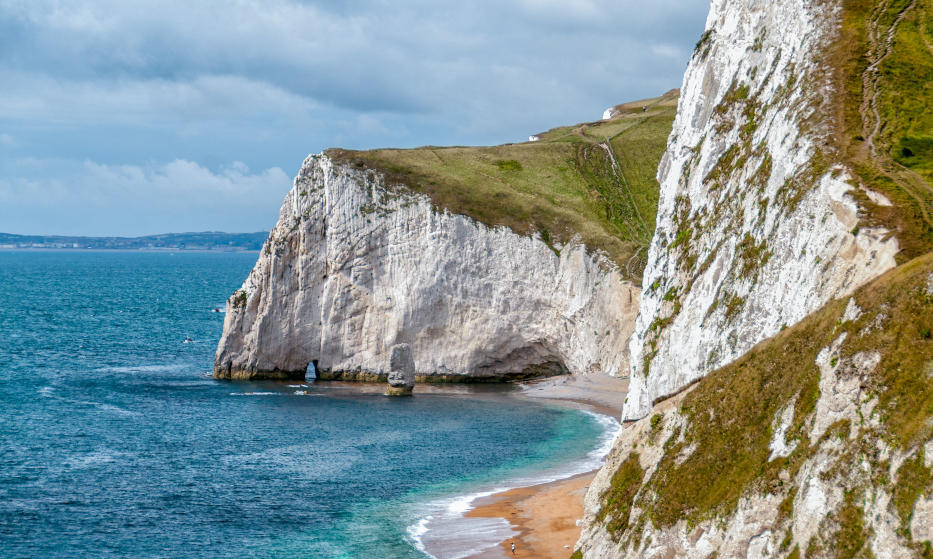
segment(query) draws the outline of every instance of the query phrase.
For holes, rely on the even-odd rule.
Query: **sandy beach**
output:
[[[475,508],[467,513],[467,517],[490,518],[506,518],[518,533],[515,537],[500,543],[501,548],[472,556],[476,559],[483,558],[519,557],[548,559],[553,558],[568,559],[581,532],[577,522],[583,515],[583,498],[595,471],[557,482],[507,491],[478,501]],[[511,543],[515,543],[515,554],[511,552]]]
[[[460,518],[478,522],[486,519],[488,523],[462,525],[452,518],[454,524],[438,525],[439,519],[435,518],[432,525],[433,541],[427,542],[429,550],[439,557],[456,556],[466,545],[468,549],[474,538],[483,538],[474,530],[501,533],[500,518],[509,524],[514,535],[483,551],[469,556],[470,559],[500,559],[514,557],[555,558],[568,559],[572,554],[581,530],[577,523],[583,516],[583,499],[595,470],[552,482],[512,489],[474,500]],[[598,375],[573,377],[563,376],[521,383],[518,390],[508,392],[508,396],[519,399],[546,400],[554,404],[592,412],[618,419],[628,388],[628,380]],[[414,394],[480,394],[486,392],[502,394],[502,386],[446,385],[417,384]],[[354,393],[381,393],[383,385],[329,381],[326,385],[330,391]],[[516,548],[514,555],[511,551],[512,542]]]
[[[572,553],[581,530],[577,523],[583,516],[583,499],[595,471],[550,483],[514,489],[477,500],[473,508],[465,515],[469,518],[502,518],[509,522],[517,535],[502,542],[498,548],[474,555],[469,559],[489,559],[507,557],[519,557],[549,559],[553,558],[568,559]],[[582,377],[563,377],[526,384],[520,397],[547,399],[618,418],[628,387],[628,381],[602,376]],[[515,546],[514,555],[511,550],[513,542]]]

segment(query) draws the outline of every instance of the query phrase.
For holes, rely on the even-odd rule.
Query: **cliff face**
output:
[[[659,170],[661,187],[657,227],[650,249],[643,282],[645,288],[631,347],[633,369],[630,393],[622,416],[632,420],[646,415],[655,399],[670,394],[741,355],[758,342],[795,323],[831,299],[847,295],[864,282],[895,266],[898,242],[882,228],[862,226],[855,197],[861,190],[843,165],[833,164],[830,70],[819,60],[835,37],[840,9],[832,2],[737,0],[713,0],[704,34],[686,72],[673,132]],[[863,190],[860,196],[887,203],[879,193]]]
[[[933,49],[916,48],[933,19],[933,8],[926,2],[878,2],[713,0],[705,32],[688,67],[672,136],[658,173],[661,185],[658,219],[643,282],[645,289],[631,344],[633,375],[623,415],[628,420],[586,496],[586,515],[578,549],[585,558],[700,557],[927,557],[933,544],[933,337],[933,254],[929,253],[931,186],[926,176],[891,161],[889,153],[924,171],[918,155],[891,148],[898,138],[875,143],[898,110],[887,110],[910,97],[901,81],[929,81],[933,76],[908,80],[904,69],[933,65]],[[929,136],[930,129],[919,125],[910,134]]]
[[[475,379],[498,380],[564,372],[623,374],[629,369],[626,347],[639,303],[639,289],[623,279],[614,263],[587,253],[583,245],[550,246],[536,236],[519,235],[504,227],[490,228],[464,216],[435,210],[428,197],[385,187],[381,174],[338,164],[322,154],[308,157],[282,207],[279,219],[248,278],[227,302],[227,314],[215,361],[215,378],[302,378],[309,363],[315,362],[320,377],[368,380],[383,379],[388,373],[388,350],[397,343],[411,344],[417,376],[440,380]]]
[[[835,301],[681,393],[655,406],[649,418],[626,425],[587,494],[585,523],[578,546],[586,558],[737,557],[927,557],[933,538],[933,343],[933,254],[903,265],[858,290],[853,297]]]

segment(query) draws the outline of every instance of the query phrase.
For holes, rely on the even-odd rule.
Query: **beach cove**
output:
[[[416,387],[416,397],[399,401],[382,397],[380,385],[285,382],[225,383],[210,379],[209,370],[223,314],[212,312],[255,260],[253,254],[203,254],[3,251],[1,278],[18,295],[0,310],[0,322],[10,341],[2,349],[0,463],[0,535],[10,556],[132,554],[139,557],[173,556],[222,557],[315,555],[333,557],[424,557],[410,531],[437,507],[475,509],[471,495],[558,480],[597,468],[601,460],[599,448],[611,442],[615,419],[583,411],[578,404],[531,398],[542,387],[486,386]],[[499,547],[503,539],[492,539],[484,549]],[[496,535],[503,522],[492,522]]]

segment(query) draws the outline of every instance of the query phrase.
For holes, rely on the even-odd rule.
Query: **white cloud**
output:
[[[252,229],[246,199],[272,220],[287,185],[271,188],[308,153],[334,146],[361,148],[434,144],[486,144],[520,140],[550,127],[593,119],[607,106],[660,93],[679,85],[691,48],[702,31],[707,3],[694,0],[475,0],[467,2],[412,0],[236,0],[0,0],[0,131],[0,193],[0,230],[13,224],[41,233],[60,228],[164,231],[224,217],[224,229]],[[34,157],[35,166],[9,160],[13,154]],[[42,207],[44,194],[60,201]],[[229,162],[241,160],[259,172]]]
[[[21,176],[0,179],[0,218],[4,232],[99,234],[114,233],[133,235],[173,231],[223,230],[246,231],[267,229],[274,225],[280,203],[292,181],[282,169],[275,167],[252,173],[243,162],[233,162],[214,172],[196,163],[181,159],[149,166],[100,164],[90,161],[30,160],[16,161],[15,167],[22,171]],[[36,170],[54,170],[54,177],[34,176]],[[41,222],[55,226],[36,227]]]
[[[685,58],[684,49],[672,44],[654,44],[650,46],[651,52],[657,56],[667,58],[679,60]]]
[[[583,20],[593,19],[606,14],[609,10],[601,8],[600,3],[594,0],[520,0],[520,4],[530,11],[538,14],[556,18],[571,17]]]

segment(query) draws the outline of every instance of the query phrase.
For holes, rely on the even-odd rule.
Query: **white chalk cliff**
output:
[[[815,3],[802,0],[712,0],[705,32],[685,74],[676,120],[658,175],[661,186],[657,225],[644,275],[642,302],[630,347],[633,367],[630,391],[622,415],[627,420],[646,416],[654,400],[675,393],[696,379],[744,354],[754,344],[797,322],[833,298],[844,296],[895,265],[898,242],[883,229],[859,228],[858,206],[850,194],[857,187],[846,168],[834,164],[829,139],[829,73],[817,60],[836,32],[838,13],[832,2]]]
[[[377,380],[388,375],[388,353],[394,344],[410,344],[417,376],[449,380],[479,379],[496,380],[557,373],[625,375],[629,368],[627,345],[639,303],[639,289],[623,279],[614,263],[573,243],[553,249],[537,237],[521,236],[504,227],[490,228],[467,217],[437,210],[426,196],[386,187],[378,173],[335,163],[325,155],[309,155],[283,204],[279,220],[242,288],[229,298],[222,337],[216,354],[214,375],[219,378],[293,378],[303,376],[309,363],[315,363],[322,378]]]
[[[652,508],[663,501],[668,477],[696,466],[693,458],[713,437],[698,438],[699,426],[743,421],[742,408],[725,417],[708,403],[729,401],[732,391],[756,389],[754,384],[730,384],[730,376],[759,354],[748,350],[819,310],[837,309],[832,325],[851,325],[862,313],[853,298],[843,312],[840,300],[897,266],[898,241],[887,229],[865,227],[855,194],[859,190],[876,205],[891,205],[880,193],[864,190],[833,148],[832,70],[821,60],[839,30],[841,10],[839,1],[773,0],[712,0],[705,30],[685,74],[676,120],[658,175],[661,186],[657,224],[644,275],[642,301],[630,344],[632,377],[622,419],[628,419],[605,465],[588,488],[583,529],[577,548],[585,558],[700,557],[832,557],[828,542],[839,537],[844,508],[875,558],[916,556],[907,529],[918,544],[931,533],[911,519],[928,517],[928,501],[919,498],[911,516],[895,513],[891,504],[903,463],[925,456],[922,450],[892,446],[883,434],[884,414],[875,409],[879,392],[869,388],[882,368],[880,352],[851,350],[879,325],[868,325],[857,336],[841,334],[800,366],[818,376],[812,411],[798,405],[803,391],[785,398],[768,422],[754,427],[772,438],[766,452],[743,464],[755,481],[733,487],[741,497],[692,519],[687,512],[666,523],[652,520]],[[788,381],[764,356],[752,366],[777,385]],[[769,485],[753,475],[769,467],[779,469]],[[705,394],[704,407],[685,408],[691,394]],[[700,487],[706,475],[712,488],[719,473],[708,468],[695,481]],[[871,310],[878,324],[888,319],[884,306]],[[740,358],[739,364],[699,383],[707,375]]]

